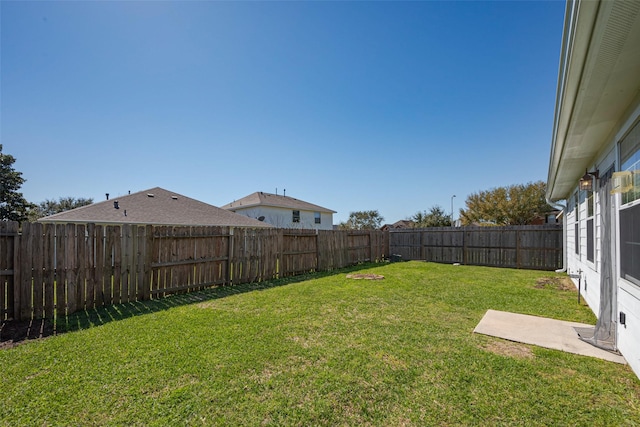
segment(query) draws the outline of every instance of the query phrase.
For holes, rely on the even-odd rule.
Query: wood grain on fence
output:
[[[349,254],[347,238],[347,231],[319,230],[317,235],[318,239],[318,270],[323,271],[330,271],[336,269],[342,268],[348,265]]]
[[[280,272],[283,277],[312,272],[317,270],[318,266],[317,261],[317,230],[291,229],[288,230],[283,230],[282,237],[281,263]]]

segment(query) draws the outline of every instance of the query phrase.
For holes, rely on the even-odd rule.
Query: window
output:
[[[640,198],[640,123],[637,123],[628,135],[621,141],[620,146],[621,171],[630,171],[632,174],[632,183],[633,185],[630,190],[622,193],[622,205],[627,204]]]
[[[587,260],[593,262],[594,260],[594,222],[593,218],[587,220],[586,238],[587,238],[586,245],[587,243]]]
[[[620,252],[621,256],[620,263],[621,277],[635,284],[640,286],[640,257],[640,203],[634,206],[620,211]]]
[[[620,149],[621,171],[632,171],[632,187],[627,191],[621,194],[622,205],[619,214],[620,235],[619,239],[620,251],[620,271],[623,278],[635,284],[640,286],[640,244],[640,204],[632,203],[640,198],[640,124],[637,123],[631,131],[620,143]]]
[[[292,213],[292,222],[295,223],[299,223],[300,221],[300,211],[298,210],[294,210]]]
[[[595,249],[594,242],[594,209],[594,192],[588,192],[586,199],[587,205],[586,232],[586,240],[587,252],[586,254],[587,260],[593,262]]]
[[[314,212],[315,224],[321,224],[321,216],[320,212]]]
[[[575,254],[580,255],[580,238],[579,215],[579,211],[580,207],[579,202],[579,197],[578,193],[574,193],[574,200],[573,204],[575,207],[575,217],[574,232]]]

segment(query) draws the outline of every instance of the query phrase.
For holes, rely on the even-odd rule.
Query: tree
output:
[[[29,211],[34,205],[28,202],[18,190],[26,180],[22,177],[22,173],[15,170],[13,166],[15,159],[13,156],[2,153],[2,144],[0,144],[0,220],[21,221],[27,220]]]
[[[345,222],[339,224],[339,229],[369,230],[379,229],[384,218],[379,213],[377,210],[371,210],[365,211],[350,212],[349,219]]]
[[[545,198],[546,184],[541,181],[531,183],[512,185],[474,193],[467,197],[466,203],[466,209],[461,209],[460,214],[463,225],[471,225],[475,224],[486,225],[528,225],[538,216],[553,211],[552,207],[548,205]]]
[[[73,209],[93,203],[93,198],[87,198],[61,197],[57,201],[48,199],[42,202],[30,212],[30,220],[35,220],[47,216]]]
[[[437,205],[430,208],[429,212],[426,211],[418,212],[408,219],[414,222],[413,228],[440,227],[451,226],[451,219],[449,215],[445,213],[444,209]]]

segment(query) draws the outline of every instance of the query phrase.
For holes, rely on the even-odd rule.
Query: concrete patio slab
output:
[[[564,321],[528,315],[492,310],[488,310],[474,330],[474,333],[482,334],[533,345],[602,359],[617,363],[626,364],[624,357],[620,355],[601,349],[579,339],[578,334],[574,328],[588,328],[594,326],[575,322]]]

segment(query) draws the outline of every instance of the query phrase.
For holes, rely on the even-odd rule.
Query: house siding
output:
[[[578,206],[573,206],[573,198],[578,189],[578,182],[567,203],[567,237],[566,242],[567,270],[572,276],[580,275],[581,296],[597,316],[599,315],[601,298],[600,287],[603,251],[610,249],[602,247],[602,239],[603,225],[601,220],[602,206],[598,193],[594,193],[595,200],[594,219],[595,224],[594,237],[594,262],[587,260],[587,199],[584,193],[580,194]],[[618,222],[621,203],[621,196],[617,194],[612,197],[612,255],[614,286],[612,321],[616,324],[617,346],[635,373],[640,377],[640,287],[620,277],[620,264],[618,256],[621,236]],[[619,162],[618,143],[640,117],[640,103],[638,103],[611,139],[603,142],[602,154],[590,165],[589,170],[598,170],[602,176],[611,166],[615,165],[615,170],[619,171]],[[626,325],[621,325],[619,321],[621,311],[626,317]],[[579,239],[580,254],[575,253],[575,239]],[[575,222],[578,221],[579,236],[575,235]],[[577,288],[579,281],[577,277],[572,278]]]
[[[255,206],[247,208],[237,208],[233,210],[237,213],[256,219],[264,216],[264,222],[279,228],[312,229],[329,230],[333,230],[333,216],[331,213],[321,212],[321,224],[315,224],[315,211],[310,211],[288,208],[261,206]],[[293,223],[292,218],[293,210],[300,210],[300,222]]]

